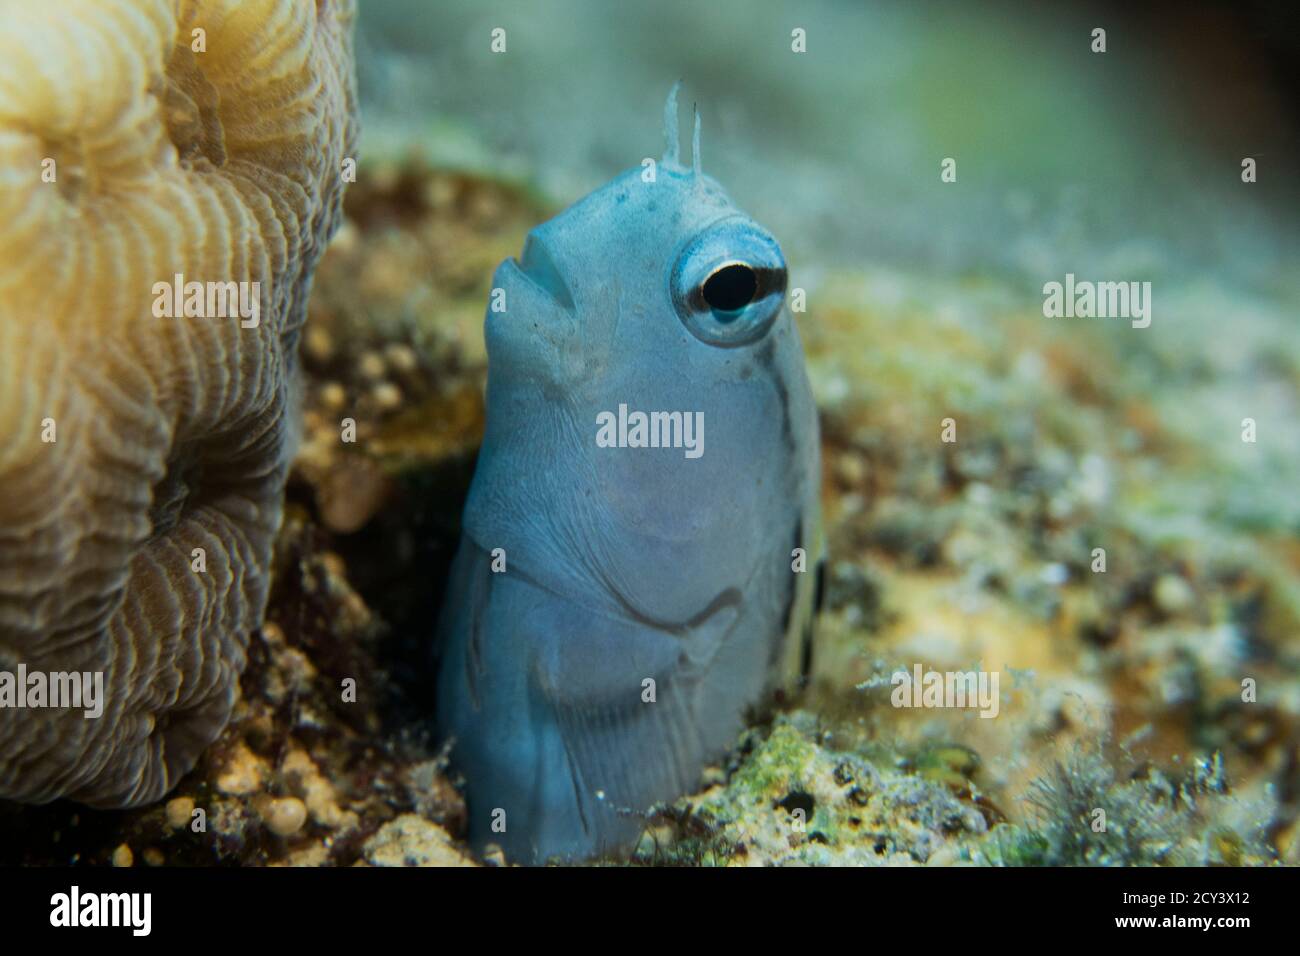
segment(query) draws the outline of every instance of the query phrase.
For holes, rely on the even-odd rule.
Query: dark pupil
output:
[[[736,312],[751,302],[757,290],[757,277],[755,272],[747,266],[740,264],[733,264],[718,270],[707,279],[702,290],[704,299],[713,311],[727,313]]]

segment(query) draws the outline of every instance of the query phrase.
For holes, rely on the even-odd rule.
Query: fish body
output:
[[[718,183],[698,170],[698,125],[695,169],[677,164],[675,144],[648,181],[645,166],[628,171],[530,233],[521,256],[499,266],[485,325],[488,356],[486,432],[465,510],[462,537],[439,624],[437,727],[465,781],[471,843],[500,845],[512,860],[576,859],[623,850],[636,840],[651,806],[691,791],[705,765],[732,747],[748,713],[779,683],[803,652],[819,555],[819,433],[797,329],[785,305],[786,265],[775,239],[736,208]]]

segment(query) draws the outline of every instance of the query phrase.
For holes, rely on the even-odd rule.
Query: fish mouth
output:
[[[571,313],[575,311],[575,305],[571,292],[560,271],[544,242],[534,233],[530,233],[526,239],[521,256],[517,259],[508,260],[507,264],[513,267],[521,276],[565,310]]]

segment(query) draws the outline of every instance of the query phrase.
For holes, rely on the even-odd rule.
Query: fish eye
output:
[[[747,220],[731,219],[714,225],[685,244],[673,269],[671,280],[673,301],[679,317],[694,336],[707,344],[723,347],[735,347],[754,343],[766,333],[780,313],[786,286],[786,266],[779,247],[771,236]]]
[[[757,275],[748,265],[740,263],[725,265],[713,272],[706,280],[702,288],[703,299],[715,313],[723,313],[718,317],[726,322],[732,319],[747,305],[751,302],[758,288]]]

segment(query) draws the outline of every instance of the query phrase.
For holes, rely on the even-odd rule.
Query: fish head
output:
[[[507,541],[536,575],[565,575],[586,565],[626,595],[643,590],[654,597],[630,602],[664,620],[696,612],[723,589],[747,581],[756,562],[788,548],[817,465],[817,428],[797,327],[786,305],[787,263],[775,236],[738,207],[718,182],[697,168],[682,167],[672,149],[662,161],[633,167],[528,234],[519,257],[502,263],[493,280],[503,307],[488,306],[485,328],[488,357],[487,428],[465,523],[488,547]],[[680,421],[682,445],[608,444],[600,430],[625,410]],[[645,573],[647,567],[678,569],[671,587]]]
[[[743,356],[759,346],[782,315],[788,272],[781,248],[772,234],[736,207],[716,180],[699,172],[664,163],[648,181],[645,168],[633,168],[527,235],[521,255],[501,263],[493,282],[504,308],[489,307],[486,326],[489,360],[494,370],[553,386],[569,396],[607,392],[610,384],[621,383],[639,393],[663,378],[666,369],[706,365],[716,381],[746,375]]]

